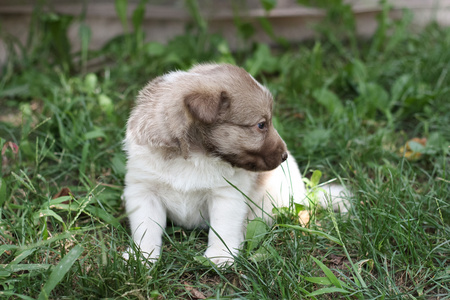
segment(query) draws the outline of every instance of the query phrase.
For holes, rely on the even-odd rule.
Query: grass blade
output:
[[[19,246],[15,245],[1,245],[0,248],[0,257],[4,252],[8,251],[15,250],[19,248]]]
[[[18,255],[15,258],[9,265],[13,265],[18,264],[30,255],[37,249],[35,248],[31,248],[33,249],[27,249],[23,251]]]
[[[36,194],[37,192],[31,181],[28,176],[27,176],[23,170],[20,170],[22,174],[25,178],[25,179],[24,179],[17,174],[13,172],[11,172],[11,175],[13,175],[17,181],[21,183],[23,185],[29,190],[33,193]],[[26,181],[24,180],[26,179]]]
[[[17,265],[10,264],[8,265],[0,264],[0,268],[5,270],[9,272],[19,272],[28,271],[45,270],[53,267],[53,265],[49,264],[15,264]]]
[[[2,179],[4,178],[0,178],[0,210],[6,200],[6,182]]]
[[[303,277],[303,279],[309,282],[324,285],[330,285],[332,284],[330,280],[328,278],[324,277]]]
[[[306,228],[296,225],[283,224],[279,224],[276,226],[283,227],[291,228],[293,229],[305,232],[312,234],[315,234],[326,238],[342,246],[342,244],[340,240],[328,234],[321,231],[314,230]]]
[[[341,289],[342,287],[341,283],[340,282],[337,277],[333,274],[331,270],[327,267],[320,261],[314,257],[312,255],[311,257],[322,270],[324,272],[326,276],[334,286]]]
[[[128,0],[116,0],[115,2],[115,6],[117,14],[118,15],[123,27],[125,32],[128,32],[127,15]]]
[[[331,287],[333,288],[323,288],[315,291],[306,295],[306,296],[310,296],[310,297],[324,294],[333,293],[350,293],[350,292],[340,288]]]
[[[59,262],[50,275],[47,281],[43,287],[38,299],[41,300],[48,299],[51,292],[56,286],[63,278],[64,276],[69,270],[84,250],[82,246],[76,245],[69,253],[65,255],[63,259]]]

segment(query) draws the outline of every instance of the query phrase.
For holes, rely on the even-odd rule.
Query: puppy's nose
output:
[[[288,153],[286,152],[285,151],[282,155],[282,162],[284,162],[288,157]]]

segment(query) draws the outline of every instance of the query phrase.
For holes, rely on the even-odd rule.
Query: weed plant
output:
[[[291,44],[275,36],[268,20],[261,17],[260,24],[274,40],[275,47],[251,41],[254,26],[235,16],[236,28],[242,43],[233,53],[222,35],[211,34],[194,1],[186,1],[194,20],[183,33],[164,45],[145,39],[142,28],[146,1],[141,1],[134,13],[126,34],[113,39],[100,50],[89,51],[90,31],[83,18],[43,13],[37,7],[30,29],[30,37],[24,46],[3,32],[2,36],[9,46],[9,58],[2,67],[0,83],[0,145],[2,161],[0,179],[0,299],[89,298],[185,299],[222,298],[275,299],[448,299],[450,292],[450,209],[449,205],[450,85],[450,30],[433,23],[419,32],[410,30],[411,13],[405,11],[399,20],[389,19],[390,6],[383,1],[375,34],[367,39],[357,38],[355,21],[349,6],[337,1],[298,1],[303,4],[324,7],[329,14],[316,28],[316,38],[299,44]],[[301,225],[292,209],[278,215],[276,224],[271,227],[257,220],[250,224],[246,243],[233,266],[218,268],[202,258],[207,239],[206,233],[198,230],[188,231],[173,225],[166,229],[162,258],[149,266],[138,259],[123,260],[121,254],[131,241],[121,200],[126,159],[121,147],[127,117],[137,92],[148,80],[173,69],[187,69],[194,64],[209,61],[234,63],[244,67],[271,90],[275,97],[275,124],[308,179],[314,170],[321,170],[323,181],[339,177],[353,192],[349,214],[341,215],[322,209],[316,210],[308,225]],[[78,54],[71,51],[66,32],[72,22],[80,23],[81,50]],[[127,1],[116,0],[116,10],[125,27]],[[267,10],[273,9],[274,1],[261,1]]]

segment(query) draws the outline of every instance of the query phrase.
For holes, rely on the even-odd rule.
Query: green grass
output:
[[[347,7],[338,1],[330,7],[328,16],[317,28],[317,38],[298,45],[291,45],[274,37],[280,46],[271,49],[262,44],[250,43],[251,25],[235,19],[242,41],[239,49],[233,53],[220,35],[209,35],[206,22],[197,14],[196,1],[190,1],[189,6],[196,20],[185,33],[165,45],[144,42],[141,27],[141,6],[134,12],[131,34],[115,38],[99,51],[88,51],[90,29],[85,25],[79,34],[84,46],[80,52],[67,55],[70,46],[64,33],[71,20],[66,17],[36,13],[32,25],[33,34],[26,45],[19,45],[12,39],[2,35],[11,44],[10,58],[3,67],[0,82],[0,146],[2,159],[0,194],[0,298],[150,298],[154,299],[201,298],[298,299],[302,298],[333,299],[448,299],[450,292],[450,179],[448,174],[450,135],[450,29],[431,24],[420,32],[408,31],[410,14],[395,22],[387,17],[388,5],[378,19],[378,30],[371,39],[356,38],[354,21]],[[161,260],[149,267],[138,260],[123,261],[121,254],[130,243],[129,231],[121,202],[125,160],[121,145],[127,117],[137,92],[151,78],[173,69],[184,69],[203,61],[230,62],[246,67],[256,78],[268,86],[276,97],[275,124],[307,177],[315,170],[322,171],[322,181],[342,177],[355,193],[347,217],[319,209],[310,228],[301,228],[293,214],[281,214],[273,227],[254,223],[254,233],[232,267],[219,269],[200,258],[206,248],[207,236],[204,231],[188,231],[174,226],[167,228]],[[410,142],[415,158],[405,159],[405,143],[413,138],[426,138],[426,145]],[[117,1],[119,15],[127,1]],[[71,191],[53,199],[65,187]],[[332,26],[336,20],[343,20],[342,26]]]

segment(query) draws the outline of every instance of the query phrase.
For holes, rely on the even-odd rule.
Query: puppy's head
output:
[[[220,157],[234,166],[252,171],[267,171],[278,167],[287,157],[286,145],[272,125],[272,112],[273,98],[269,91],[261,85],[249,74],[244,70],[238,67],[230,65],[200,65],[187,72],[197,79],[201,79],[201,84],[192,87],[190,91],[183,96],[184,105],[192,122],[188,133],[196,132],[201,134],[190,134],[200,141],[205,150]]]
[[[207,64],[197,66],[186,72],[174,72],[154,79],[139,93],[136,106],[133,110],[128,121],[125,146],[135,143],[139,145],[150,145],[158,148],[169,156],[182,154],[186,159],[193,152],[198,151],[219,157],[234,166],[253,171],[265,171],[273,169],[280,165],[287,157],[286,145],[272,125],[272,112],[273,98],[269,91],[244,70],[236,66],[226,65]]]

